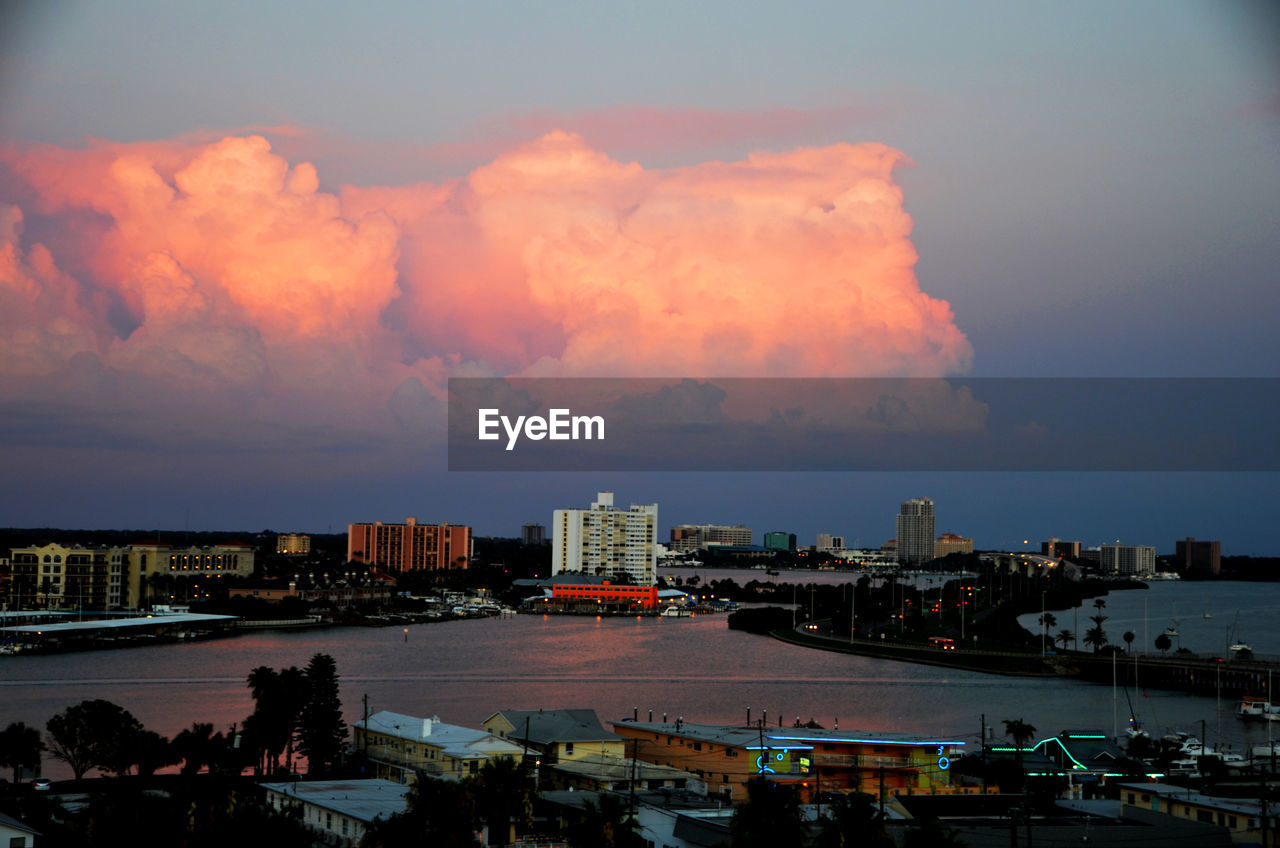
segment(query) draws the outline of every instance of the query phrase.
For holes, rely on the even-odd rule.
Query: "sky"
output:
[[[1052,4],[475,3],[0,3],[0,526],[337,531],[356,520],[469,522],[479,534],[507,535],[611,489],[622,503],[659,503],[661,524],[716,521],[880,544],[892,535],[898,501],[927,494],[938,502],[938,526],[993,549],[1049,537],[1151,544],[1166,552],[1183,536],[1222,539],[1225,553],[1279,554],[1270,527],[1275,473],[448,473],[443,446],[445,383],[450,376],[717,376],[1280,377],[1276,282],[1280,256],[1280,17],[1272,3],[1153,2]]]

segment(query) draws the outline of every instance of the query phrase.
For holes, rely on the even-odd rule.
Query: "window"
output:
[[[1134,792],[1129,792],[1127,800],[1128,804],[1132,805],[1136,803],[1136,797]]]
[[[22,836],[16,836],[10,838],[9,844],[10,848],[25,848],[26,844],[26,837]]]
[[[1227,826],[1232,829],[1237,828],[1238,822],[1236,816],[1229,816],[1227,820]]]
[[[1199,822],[1212,823],[1213,819],[1212,812],[1208,810],[1198,809],[1196,812],[1196,817]]]
[[[568,741],[565,745],[565,755],[572,755],[574,751],[574,743]]]

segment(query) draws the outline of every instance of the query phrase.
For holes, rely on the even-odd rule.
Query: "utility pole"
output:
[[[368,700],[368,694],[365,693],[362,698],[363,704],[363,753],[367,762],[368,743],[369,737],[369,728],[368,721],[369,717]]]
[[[634,818],[635,814],[636,792],[635,786],[638,750],[638,736],[632,740],[632,750],[631,771],[629,784],[630,786],[630,798],[629,802],[630,814]]]
[[[883,765],[878,768],[879,788],[879,810],[881,825],[883,828],[885,812],[885,786],[884,782],[885,774],[885,769]]]
[[[984,796],[988,793],[987,760],[985,742],[986,735],[985,714],[981,714],[980,719],[980,725],[979,742],[982,758],[982,768],[983,790]]]

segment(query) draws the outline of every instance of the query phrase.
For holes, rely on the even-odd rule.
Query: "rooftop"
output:
[[[405,811],[407,804],[406,797],[411,787],[381,779],[309,781],[261,784],[264,789],[368,823],[378,818],[386,818]]]
[[[815,743],[866,743],[880,745],[901,745],[905,746],[936,745],[964,746],[964,741],[933,736],[854,730],[826,729],[812,729],[805,727],[767,727],[694,724],[687,722],[638,722],[626,721],[615,723],[614,727],[638,728],[650,732],[665,734],[741,748],[759,747],[763,743],[766,747],[803,749]]]
[[[486,724],[497,715],[503,717],[513,729],[509,736],[513,738],[524,739],[527,725],[528,741],[534,744],[543,745],[565,742],[612,742],[621,741],[621,737],[605,729],[593,709],[558,709],[554,710],[505,710],[497,712],[485,720]]]
[[[369,732],[383,734],[440,748],[450,756],[459,759],[486,757],[494,753],[515,755],[521,752],[520,747],[494,736],[486,731],[444,723],[436,716],[429,718],[418,717],[386,711],[380,711],[370,716],[367,725]],[[366,723],[363,719],[352,723],[353,728],[366,728]]]

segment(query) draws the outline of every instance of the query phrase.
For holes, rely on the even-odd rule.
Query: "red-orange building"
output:
[[[551,601],[562,603],[587,602],[598,602],[611,605],[628,605],[647,610],[654,608],[658,602],[658,588],[654,586],[614,585],[607,579],[597,583],[556,583],[551,586]]]
[[[445,524],[433,525],[419,524],[415,518],[409,516],[404,524],[365,523],[349,525],[347,557],[349,561],[368,563],[392,571],[466,569],[472,556],[472,535],[470,526]]]
[[[958,791],[951,783],[950,763],[963,749],[964,741],[939,737],[803,727],[734,726],[693,724],[680,722],[614,722],[613,729],[635,750],[635,758],[688,771],[705,781],[709,792],[738,801],[745,800],[748,780],[761,775],[773,782],[798,788],[807,799],[818,791],[863,792],[888,796],[900,794],[946,794]]]

